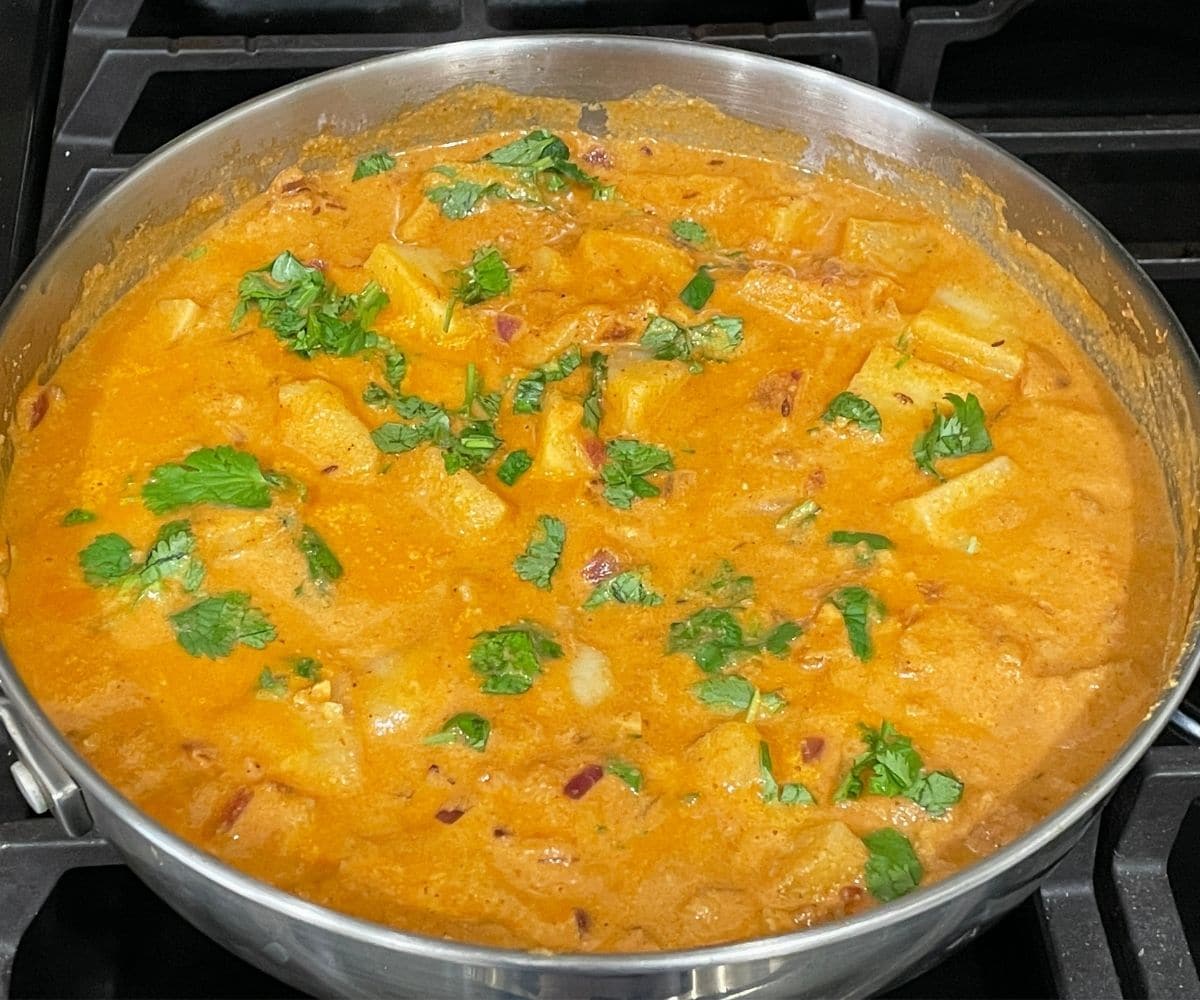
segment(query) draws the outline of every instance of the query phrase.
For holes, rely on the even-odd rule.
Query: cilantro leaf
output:
[[[407,360],[405,354],[392,348],[385,356],[385,379],[394,391],[399,391],[401,384],[407,373]]]
[[[497,469],[497,478],[510,487],[514,485],[519,478],[533,466],[533,460],[527,450],[519,449],[508,454]]]
[[[922,757],[912,745],[911,739],[899,733],[891,723],[884,719],[878,731],[860,723],[860,730],[867,749],[856,758],[835,792],[835,802],[856,799],[864,793],[883,796],[904,796],[913,800],[933,816],[939,816],[961,799],[964,784],[947,772],[924,772]],[[863,774],[870,772],[864,786]]]
[[[464,468],[473,471],[479,471],[504,442],[496,435],[493,423],[488,420],[460,421],[461,413],[454,418],[441,406],[413,396],[398,396],[391,400],[392,408],[408,423],[388,422],[371,431],[372,440],[382,452],[390,454],[404,453],[428,442],[442,450],[445,468],[450,475]],[[483,397],[474,397],[468,392],[468,405],[478,404]]]
[[[384,150],[368,155],[358,160],[352,176],[352,181],[356,181],[392,170],[396,165],[396,160]]]
[[[93,587],[100,587],[116,585],[124,581],[134,569],[132,544],[121,535],[114,533],[107,533],[97,537],[79,553],[79,562],[86,582]]]
[[[513,412],[527,414],[541,411],[546,384],[564,380],[582,364],[582,354],[577,344],[562,353],[558,358],[544,364],[518,381],[514,392]]]
[[[537,626],[529,623],[517,623],[494,630],[477,634],[469,656],[471,668],[485,678],[480,690],[489,694],[513,695],[527,692],[541,671],[543,661],[561,658],[563,654],[561,646],[547,633]]]
[[[444,465],[448,474],[453,474],[462,469],[477,471],[483,468],[491,457],[502,445],[503,441],[496,435],[493,424],[489,421],[474,421],[465,425],[442,446]]]
[[[299,657],[294,660],[292,664],[294,674],[306,680],[315,681],[319,679],[322,669],[321,662],[311,657]]]
[[[586,610],[590,610],[609,602],[647,606],[662,605],[663,596],[651,590],[646,585],[642,571],[628,570],[604,580],[597,585],[582,606]]]
[[[715,316],[690,328],[658,315],[651,317],[640,339],[640,344],[657,360],[688,360],[693,371],[701,371],[703,360],[726,362],[743,341],[743,321],[737,317]]]
[[[306,559],[310,579],[320,586],[333,582],[343,575],[343,566],[318,532],[312,526],[304,525],[297,540],[298,547]]]
[[[776,528],[783,533],[795,537],[810,525],[822,509],[812,498],[803,501],[780,516],[776,523]]]
[[[707,302],[715,289],[715,283],[709,272],[709,268],[705,265],[701,265],[692,278],[679,294],[680,301],[691,309],[697,311],[701,310]]]
[[[541,514],[538,519],[537,525],[542,537],[531,539],[524,552],[515,559],[514,568],[518,577],[532,583],[540,589],[550,590],[552,576],[559,563],[565,542],[566,529],[564,523],[556,517]]]
[[[857,424],[866,430],[876,433],[882,433],[882,419],[876,407],[866,399],[851,392],[843,391],[832,399],[820,419],[830,424],[839,419]]]
[[[370,382],[364,389],[361,395],[363,402],[375,409],[385,409],[391,405],[392,396],[385,388],[374,382]]]
[[[642,771],[632,763],[616,758],[608,760],[605,766],[606,773],[613,775],[623,782],[635,794],[640,794],[644,784],[644,779]]]
[[[892,541],[886,536],[877,533],[849,531],[834,531],[829,536],[829,544],[843,546],[851,546],[864,545],[871,550],[876,551],[888,550],[894,548]]]
[[[718,608],[705,608],[694,613],[685,620],[671,624],[668,634],[667,653],[684,652],[706,673],[715,673],[723,669],[736,658],[761,652],[769,652],[778,657],[786,656],[791,643],[803,632],[796,622],[786,621],[775,627],[761,639],[747,638],[741,625],[729,610]]]
[[[682,241],[699,247],[709,241],[709,235],[704,227],[695,221],[684,219],[675,219],[670,226],[670,231],[675,237]]]
[[[854,655],[863,661],[870,660],[875,653],[869,630],[870,622],[885,617],[886,609],[882,602],[870,591],[860,586],[848,586],[835,591],[828,600],[841,612],[845,625],[849,642]]]
[[[916,464],[924,472],[944,482],[944,478],[933,464],[937,459],[989,452],[992,448],[992,442],[985,425],[986,418],[980,402],[974,394],[968,394],[966,399],[950,392],[943,397],[952,404],[952,413],[948,417],[934,405],[932,423],[928,429],[914,441],[912,451]]]
[[[673,471],[674,465],[670,454],[665,448],[631,439],[617,439],[609,442],[606,447],[607,460],[601,471],[601,478],[604,484],[603,496],[609,504],[620,509],[629,509],[636,500],[661,495],[659,487],[650,482],[647,477],[657,472]]]
[[[932,816],[940,816],[961,799],[964,788],[963,783],[952,774],[941,771],[921,775],[905,792],[905,796],[911,799]]]
[[[468,307],[509,292],[511,288],[511,277],[508,267],[499,250],[493,247],[481,247],[476,251],[468,265],[460,270],[453,272],[454,284],[443,321],[443,330],[449,329],[454,309],[459,302]]]
[[[441,213],[444,217],[454,220],[460,220],[471,214],[481,201],[488,197],[503,199],[509,197],[507,189],[500,183],[481,184],[463,179],[455,179],[449,184],[442,184],[429,189],[425,193],[429,200],[440,208]]]
[[[143,591],[161,581],[172,578],[179,580],[185,591],[192,592],[198,589],[203,579],[205,569],[203,564],[195,554],[195,539],[188,521],[178,520],[162,525],[142,565],[137,571],[137,581]]]
[[[543,129],[538,129],[487,154],[483,159],[500,166],[512,168],[523,181],[540,184],[550,191],[559,191],[572,182],[591,188],[594,200],[608,200],[614,195],[614,189],[571,162],[569,149],[562,139]]]
[[[205,448],[192,452],[181,463],[169,463],[156,467],[141,491],[145,505],[153,514],[163,514],[184,506],[202,503],[210,503],[251,509],[268,507],[271,501],[270,490],[274,483],[264,475],[257,460],[253,455],[223,445],[215,448]]]
[[[281,698],[288,693],[288,679],[286,675],[272,672],[269,667],[264,666],[256,681],[256,688],[261,695],[272,698]]]
[[[921,882],[924,870],[907,837],[892,828],[883,828],[861,838],[870,853],[865,866],[865,877],[868,890],[881,902],[889,902],[914,890]]]
[[[436,745],[459,742],[465,746],[478,752],[483,752],[486,748],[492,727],[487,719],[473,712],[462,712],[448,718],[436,732],[426,737],[423,741],[426,745]]]
[[[464,402],[459,412],[464,417],[480,417],[493,420],[499,415],[501,396],[499,392],[486,392],[483,378],[474,362],[470,362],[466,369]]]
[[[589,359],[590,371],[589,386],[583,402],[582,426],[598,435],[603,414],[602,405],[603,392],[608,378],[608,360],[606,355],[599,351],[593,351]]]
[[[799,783],[778,784],[774,774],[769,745],[766,741],[759,742],[760,799],[766,803],[776,802],[786,805],[815,805],[815,799],[806,787]]]
[[[755,686],[743,677],[735,674],[717,674],[692,686],[692,690],[698,700],[704,705],[717,711],[736,712],[748,710],[756,692]]]
[[[700,588],[701,593],[709,595],[722,605],[727,607],[740,606],[750,601],[754,595],[754,580],[751,576],[739,573],[728,559],[722,559],[715,572]]]
[[[66,513],[63,517],[60,523],[64,526],[71,526],[91,522],[96,520],[97,516],[95,512],[81,508],[74,508]]]
[[[260,650],[276,638],[275,628],[260,610],[251,606],[249,595],[243,592],[231,591],[223,594],[207,597],[169,617],[179,643],[191,656],[213,658],[228,657],[239,644]]]
[[[389,303],[388,295],[372,280],[358,293],[344,295],[326,279],[320,269],[304,265],[289,252],[284,250],[271,264],[245,274],[238,286],[238,302],[230,324],[235,328],[253,307],[260,312],[260,325],[273,331],[292,351],[307,359],[321,352],[344,358],[387,345],[387,340],[369,329],[378,313]]]

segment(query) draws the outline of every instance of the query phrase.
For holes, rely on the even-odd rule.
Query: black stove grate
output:
[[[1095,213],[1147,268],[1196,340],[1200,325],[1200,18],[1180,0],[759,0],[698,0],[684,8],[673,0],[81,0],[0,0],[0,63],[14,99],[0,103],[0,146],[0,294],[54,231],[145,155],[193,125],[272,88],[361,58],[461,39],[540,31],[592,31],[688,39],[779,55],[876,83],[958,119],[1030,163]],[[1051,873],[1035,896],[945,961],[890,994],[899,997],[1200,997],[1194,955],[1200,955],[1200,854],[1200,752],[1167,735],[1126,781],[1073,853]],[[32,817],[9,782],[0,780],[0,995],[22,996],[294,996],[294,992],[223,951],[181,920],[118,863],[114,850],[99,838],[68,839],[51,819]],[[1200,689],[1178,731],[1200,741]],[[0,764],[12,758],[0,743]]]

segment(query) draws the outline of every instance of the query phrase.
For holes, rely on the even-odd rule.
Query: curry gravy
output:
[[[954,872],[1022,833],[1095,774],[1148,710],[1159,691],[1174,547],[1159,468],[1096,370],[1051,317],[933,212],[779,162],[643,140],[610,142],[562,131],[574,169],[535,171],[482,158],[524,134],[487,134],[452,146],[395,151],[393,166],[353,181],[354,161],[307,175],[293,168],[125,295],[22,406],[2,518],[11,549],[3,639],[37,699],[101,772],[152,817],[233,865],[309,900],[407,930],[496,945],[565,952],[671,949],[794,930],[848,914]],[[389,299],[365,327],[387,341],[346,355],[301,355],[272,329],[259,299],[231,326],[243,278],[288,251],[316,281],[354,295],[374,280]],[[142,491],[158,469],[220,445],[255,457],[270,505],[194,502],[155,514]],[[847,796],[845,779],[885,720],[920,754],[920,776],[945,775],[940,808],[899,787]],[[467,421],[483,422],[503,443],[477,467],[447,472],[448,449],[431,440],[380,450],[380,426],[423,426],[401,397],[439,404],[459,439]],[[478,636],[516,625],[553,643],[522,693],[487,693]],[[245,594],[260,627],[226,654],[182,645],[180,613],[227,594]],[[981,407],[989,446],[917,464],[913,443],[954,414],[946,393]],[[183,520],[203,577],[128,583],[163,524]],[[613,441],[650,443],[671,456],[641,478],[657,495],[613,493]],[[696,614],[709,610],[742,628],[742,646],[699,664]],[[462,273],[490,247],[499,252],[510,288],[475,301]],[[427,192],[464,181],[488,191],[455,218]],[[689,330],[717,318],[740,320],[739,338],[706,352]],[[101,566],[80,554],[106,534],[127,540],[127,560]],[[519,381],[546,364],[538,410],[513,412]],[[918,865],[878,858],[880,829],[905,838]],[[685,332],[656,353],[642,338],[656,315]],[[463,416],[469,365],[482,394],[503,391],[495,419],[477,399]],[[337,559],[340,576],[312,569],[306,529]],[[487,720],[487,741],[452,728],[429,743],[460,712]],[[679,299],[704,264],[713,291],[697,308]],[[588,598],[626,571],[631,603]],[[521,449],[533,464],[509,486],[497,471]],[[557,518],[565,541],[555,555],[542,516]],[[831,413],[841,392],[872,406]],[[403,353],[407,373],[388,382],[387,359]],[[835,532],[870,533],[873,538],[834,544]],[[584,402],[603,414],[589,429]]]

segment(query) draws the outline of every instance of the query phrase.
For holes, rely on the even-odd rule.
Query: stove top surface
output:
[[[879,84],[963,122],[1023,158],[1091,210],[1142,262],[1195,340],[1200,332],[1200,18],[1177,0],[988,0],[972,3],[901,0],[701,0],[685,6],[669,0],[400,0],[0,0],[0,57],[11,98],[0,102],[0,212],[0,295],[55,230],[143,156],[191,126],[269,89],[357,59],[445,41],[526,31],[607,31],[684,38],[781,55]],[[1041,997],[1200,996],[1193,955],[1200,955],[1200,805],[1200,749],[1185,744],[1200,737],[1200,692],[1193,691],[1177,731],[1166,733],[1077,848],[1033,897],[945,961],[887,994],[900,997]],[[298,994],[225,951],[185,923],[136,879],[99,837],[70,841],[49,818],[33,818],[11,783],[0,777],[0,993],[20,997],[270,997]],[[0,744],[6,771],[12,752]]]

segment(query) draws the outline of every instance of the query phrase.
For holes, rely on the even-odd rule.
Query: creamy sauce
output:
[[[2,516],[11,549],[3,639],[37,698],[100,771],[154,818],[235,866],[313,901],[404,929],[497,945],[590,952],[676,948],[793,930],[873,905],[866,836],[886,827],[907,836],[928,884],[1027,830],[1095,773],[1143,716],[1160,688],[1174,542],[1157,464],[1097,372],[1049,315],[934,213],[780,163],[645,140],[608,142],[564,132],[574,163],[616,190],[607,201],[573,180],[558,192],[479,158],[520,135],[500,134],[397,154],[395,168],[352,182],[353,161],[319,174],[290,171],[119,300],[60,366],[49,387],[26,391]],[[449,473],[435,443],[384,455],[369,432],[401,418],[362,399],[369,382],[388,394],[383,350],[302,358],[270,330],[256,307],[231,329],[241,279],[287,249],[346,294],[376,280],[391,299],[370,326],[407,356],[402,392],[458,410],[470,362],[488,390],[506,390],[493,428],[504,443],[481,470]],[[280,477],[265,508],[199,503],[154,515],[140,492],[157,467],[222,444],[244,451]],[[887,721],[913,742],[925,769],[961,781],[961,797],[938,815],[902,793],[835,800],[869,728]],[[751,642],[792,621],[802,634],[732,656],[723,669],[759,692],[749,710],[705,705],[695,686],[711,678],[686,651],[667,652],[672,627],[706,608],[725,609]],[[88,584],[79,554],[101,534],[127,538],[135,566],[164,522],[187,519],[205,575],[190,592],[175,578],[150,587]],[[274,640],[212,657],[189,655],[171,618],[207,597],[241,591],[273,626]],[[477,634],[528,621],[560,644],[523,694],[487,694],[469,656]],[[943,485],[912,456],[945,392],[978,399],[991,448],[935,461]],[[719,361],[656,360],[638,342],[655,314],[689,327],[717,316],[741,319],[743,341]],[[620,509],[604,497],[605,443],[630,438],[669,450],[673,466],[645,477],[659,492]],[[446,312],[454,279],[481,247],[498,247],[510,272],[511,291]],[[566,540],[546,590],[513,571],[545,514],[561,520]],[[432,168],[451,165],[477,185],[501,184],[510,197],[483,196],[465,218],[448,218],[425,192],[455,180]],[[582,364],[545,388],[540,412],[513,413],[516,381],[578,346]],[[632,570],[661,603],[583,605],[604,579]],[[464,711],[490,723],[485,749],[426,739]],[[869,591],[866,657],[832,598],[849,587]],[[299,542],[311,526],[344,568],[336,579],[316,581]],[[845,390],[873,404],[881,430],[822,415]],[[595,351],[608,360],[598,435],[582,425]],[[703,263],[715,288],[699,311],[678,298]],[[505,456],[524,448],[533,466],[510,487],[496,476]],[[837,531],[882,534],[891,547],[831,544]],[[689,243],[671,230],[676,219],[699,223],[707,238]],[[74,507],[96,519],[62,525]],[[779,787],[763,776],[763,744]],[[787,803],[799,785],[816,801]]]

